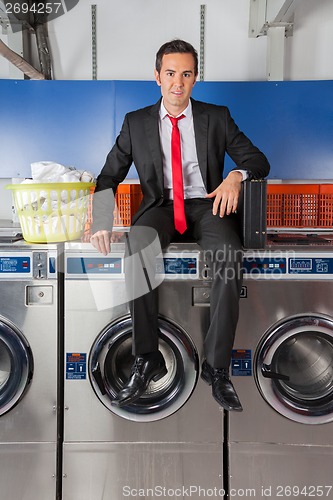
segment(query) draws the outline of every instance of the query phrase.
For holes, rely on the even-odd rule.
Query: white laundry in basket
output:
[[[44,161],[40,162],[35,162],[31,164],[31,179],[25,179],[21,184],[48,183],[59,183],[82,182],[94,182],[94,176],[91,172],[84,170],[78,170],[73,167],[66,167],[60,164],[50,161]],[[49,211],[49,209],[56,210],[59,202],[58,191],[51,192],[51,195],[43,195],[43,191],[37,190],[35,191],[37,192],[31,191],[27,194],[23,193],[20,199],[20,204],[19,209],[24,210],[28,205],[32,205],[32,209],[39,207],[46,211]],[[74,190],[71,194],[71,198],[69,201],[65,190],[61,195],[61,202],[66,205],[71,201],[75,201],[76,197],[76,193]],[[51,201],[51,207],[47,206],[49,198]]]

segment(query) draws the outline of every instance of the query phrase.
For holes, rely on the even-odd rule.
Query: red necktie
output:
[[[184,233],[187,227],[185,214],[184,201],[184,191],[183,184],[182,165],[181,152],[180,133],[178,127],[178,121],[186,116],[184,114],[176,118],[169,115],[168,116],[172,124],[171,148],[172,164],[172,176],[173,190],[174,212],[174,221],[176,230],[181,234]]]

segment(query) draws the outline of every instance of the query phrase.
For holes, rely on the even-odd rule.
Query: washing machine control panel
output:
[[[25,273],[30,273],[31,266],[30,257],[0,256],[0,273],[2,274],[13,273],[17,273],[21,274],[22,273],[27,274]]]
[[[117,276],[123,275],[123,260],[122,256],[102,257],[85,257],[82,256],[78,257],[67,257],[67,274],[70,276],[74,276],[78,277],[88,275],[112,275]]]
[[[243,262],[244,278],[268,278],[295,279],[333,279],[333,252],[307,252],[287,251],[283,252],[279,251],[267,251],[263,252],[249,252],[245,253]]]
[[[254,256],[252,257],[245,257],[243,261],[244,273],[248,275],[268,274],[269,275],[276,274],[285,274],[287,271],[287,259],[283,257],[279,256],[271,257],[267,256],[259,257]]]
[[[7,278],[12,279],[24,278],[29,279],[47,279],[56,277],[56,255],[50,251],[26,251],[18,253],[10,252],[2,252],[0,255],[0,275],[1,279]]]
[[[70,279],[89,278],[124,279],[125,258],[123,253],[118,254],[111,254],[107,256],[97,255],[68,255],[66,258],[66,276]],[[163,275],[163,279],[197,279],[200,275],[200,252],[183,252],[168,252],[164,254],[156,259],[156,275]]]
[[[297,257],[289,259],[289,273],[298,275],[303,274],[308,275],[310,274],[318,276],[321,275],[329,275],[333,278],[333,257],[318,257]]]
[[[162,258],[158,258],[156,264],[156,270],[157,274],[164,274],[165,279],[182,279],[191,278],[191,279],[199,277],[199,253],[183,252],[178,253],[165,253]]]

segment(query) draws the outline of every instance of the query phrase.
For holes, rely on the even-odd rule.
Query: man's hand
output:
[[[106,255],[110,253],[111,247],[111,240],[112,232],[105,230],[100,230],[93,234],[90,239],[91,244],[102,254],[106,256]]]
[[[236,171],[231,171],[221,184],[212,192],[206,195],[206,198],[215,198],[212,211],[213,215],[219,214],[220,217],[236,212],[240,193],[241,191],[241,185],[243,177],[241,173]]]

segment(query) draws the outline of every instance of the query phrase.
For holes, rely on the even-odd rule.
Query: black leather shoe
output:
[[[216,369],[212,367],[204,360],[202,367],[201,378],[205,381],[212,386],[212,394],[215,400],[225,409],[229,411],[242,411],[243,409],[229,376],[228,369]]]
[[[119,407],[127,405],[137,400],[146,390],[151,381],[157,381],[167,374],[167,370],[164,359],[160,351],[158,351],[136,356],[134,363],[131,370],[131,375],[129,379],[121,390],[111,404]]]

